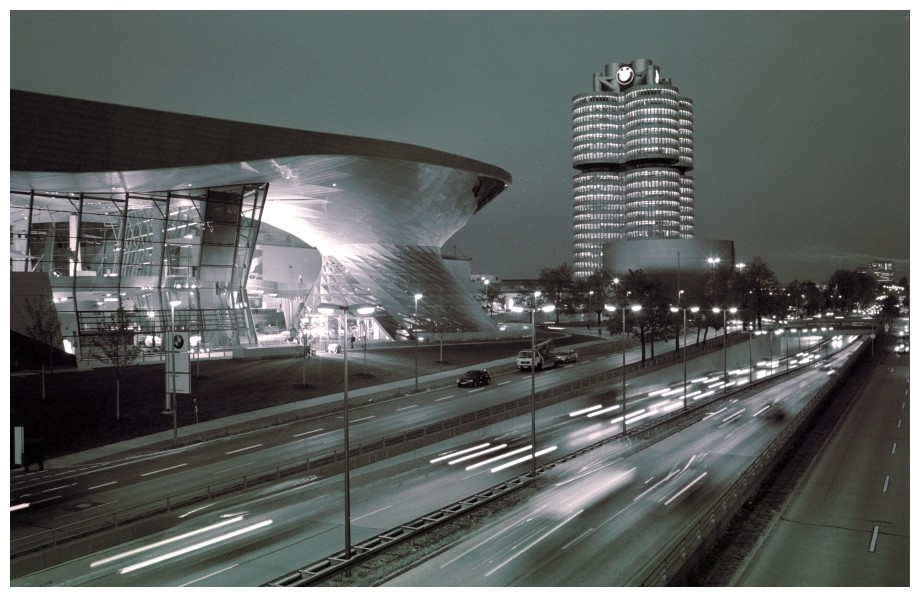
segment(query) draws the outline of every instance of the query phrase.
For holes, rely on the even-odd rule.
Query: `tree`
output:
[[[609,273],[602,269],[598,269],[582,282],[583,290],[587,295],[588,308],[597,315],[597,325],[598,333],[600,334],[602,323],[601,317],[604,312],[612,277]]]
[[[121,305],[114,313],[100,325],[93,350],[93,355],[109,365],[114,366],[116,374],[116,420],[120,420],[120,379],[122,367],[132,365],[141,352],[141,347],[134,344],[134,338],[135,330],[127,311]]]
[[[867,305],[876,297],[877,289],[877,283],[874,277],[865,273],[842,269],[837,269],[828,280],[825,292],[827,299],[828,306],[837,312],[844,312],[852,310],[859,310],[862,306]]]
[[[737,288],[744,298],[740,306],[753,316],[756,321],[756,329],[762,329],[762,319],[764,315],[774,314],[777,310],[780,285],[774,272],[762,258],[758,256],[753,259],[736,279]]]
[[[641,360],[644,364],[646,357],[646,343],[649,339],[652,343],[651,358],[654,358],[654,340],[661,335],[663,327],[667,325],[667,321],[670,317],[670,307],[666,302],[662,289],[662,283],[658,280],[650,277],[641,269],[629,271],[629,275],[623,282],[632,303],[642,306],[642,310],[633,322],[633,335],[639,339],[641,347]],[[624,309],[631,308],[624,305]]]
[[[47,364],[54,373],[54,342],[60,326],[56,308],[53,302],[48,299],[42,290],[37,299],[26,299],[26,310],[29,322],[25,329],[25,335],[47,346],[47,361],[43,356],[42,363]]]
[[[302,386],[306,388],[306,373],[305,375],[306,364],[313,354],[315,345],[318,339],[316,336],[312,336],[309,327],[297,329],[293,328],[291,329],[297,331],[293,338],[295,352],[302,361]]]
[[[538,279],[538,283],[544,290],[547,300],[555,304],[555,322],[559,324],[559,314],[561,310],[572,311],[573,293],[575,283],[574,268],[566,263],[553,268],[541,269]]]
[[[480,293],[476,297],[477,300],[485,303],[485,308],[492,317],[494,310],[493,306],[495,301],[501,296],[501,290],[499,286],[487,283],[480,289]]]
[[[453,323],[457,318],[457,313],[455,308],[452,304],[438,305],[434,314],[426,320],[426,326],[430,332],[438,335],[440,346],[439,363],[446,363],[443,356],[443,340],[445,334],[462,331]]]

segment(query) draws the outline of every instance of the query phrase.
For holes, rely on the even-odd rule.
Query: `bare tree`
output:
[[[29,323],[24,329],[27,336],[47,346],[47,361],[43,356],[42,363],[48,364],[53,374],[54,368],[54,341],[60,328],[60,324],[55,306],[42,291],[36,300],[27,299],[26,307]]]
[[[133,343],[135,331],[126,310],[121,305],[117,310],[112,313],[108,320],[104,320],[98,331],[93,351],[93,356],[114,367],[116,372],[116,420],[120,420],[120,380],[122,367],[131,366],[141,353],[141,348]]]

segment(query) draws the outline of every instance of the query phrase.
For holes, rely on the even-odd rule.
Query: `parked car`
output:
[[[487,385],[491,382],[491,377],[489,373],[486,369],[480,369],[476,370],[470,370],[457,379],[457,387],[477,387],[481,385]]]
[[[564,350],[555,352],[555,363],[568,363],[577,361],[578,355],[575,350]]]

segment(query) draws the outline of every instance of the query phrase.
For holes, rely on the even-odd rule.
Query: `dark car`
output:
[[[488,371],[484,369],[477,370],[470,370],[457,379],[457,387],[477,387],[481,385],[487,385],[491,382],[491,377]]]
[[[555,352],[555,362],[560,363],[568,363],[577,361],[578,355],[575,350],[563,350]]]

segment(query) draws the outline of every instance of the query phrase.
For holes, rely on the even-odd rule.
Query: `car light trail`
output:
[[[634,423],[639,420],[654,416],[659,413],[659,409],[654,409],[644,413],[640,412],[635,414],[639,416],[632,415],[633,417],[626,420],[627,425]]]
[[[705,420],[711,417],[719,414],[727,410],[727,407],[723,407],[723,408],[719,410],[712,413],[708,413],[702,420]]]
[[[507,468],[514,465],[525,462],[529,461],[532,457],[529,455],[522,458],[517,459],[501,465],[497,467],[490,469],[490,472],[498,472]],[[541,456],[557,449],[557,446],[552,446],[536,452],[535,456]]]
[[[117,484],[117,481],[111,481],[113,482],[104,483],[100,485],[89,487],[88,490],[92,490],[104,487],[111,485]]]
[[[485,443],[473,447],[458,451],[454,452],[450,452],[442,456],[436,458],[429,461],[430,463],[434,463],[460,455],[466,453],[488,447],[491,444]]]
[[[500,569],[524,553],[532,547],[566,524],[584,511],[580,510],[564,520],[529,544],[510,558],[509,558],[496,567],[486,573],[485,576],[489,576],[494,572]]]
[[[23,503],[19,504],[13,505],[10,508],[10,512],[21,510],[29,507],[31,505],[28,503]]]
[[[449,461],[448,464],[451,465],[484,455],[507,447],[507,444],[502,444],[465,456],[455,460]]]
[[[122,575],[145,567],[192,552],[217,543],[266,526],[272,524],[273,521],[269,519],[205,541],[197,544],[144,561],[124,568],[119,571]]]
[[[244,518],[239,516],[236,518],[225,520],[217,524],[202,528],[155,543],[100,560],[91,563],[89,567],[96,567],[153,549],[203,533],[240,521]]]
[[[666,505],[668,505],[688,490],[706,476],[708,472],[703,472],[696,478],[679,491],[670,498],[663,503]]]
[[[527,446],[516,449],[511,451],[491,458],[468,466],[464,469],[469,471],[489,463],[504,459],[519,453],[530,450],[532,446]]]
[[[653,391],[648,394],[648,397],[652,397],[669,391],[671,389],[667,387],[661,389]]]
[[[728,423],[742,416],[746,409],[739,409],[741,410],[737,411],[731,415],[723,419],[723,424]]]
[[[593,417],[618,409],[621,405],[617,404],[589,414],[588,415],[589,418]]]
[[[568,417],[574,417],[602,408],[602,405],[595,405],[590,407],[570,413]]]

